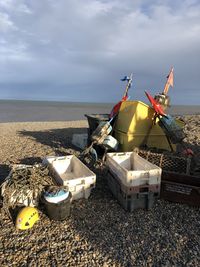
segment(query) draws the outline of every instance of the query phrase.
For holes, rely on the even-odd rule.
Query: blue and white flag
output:
[[[127,76],[124,76],[124,78],[120,80],[123,81],[129,81],[131,79]]]

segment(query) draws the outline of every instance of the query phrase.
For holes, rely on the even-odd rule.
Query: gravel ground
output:
[[[99,168],[92,168],[97,174],[97,185],[88,200],[79,200],[72,203],[71,215],[69,219],[62,222],[53,222],[40,210],[41,219],[32,229],[25,231],[16,230],[11,220],[1,212],[0,217],[1,230],[0,235],[0,266],[105,266],[195,266],[199,266],[200,258],[200,209],[179,204],[158,200],[151,210],[138,210],[132,213],[125,212],[113,197],[108,188],[104,176]],[[1,142],[0,159],[0,178],[4,179],[8,173],[11,165],[15,163],[32,164],[40,161],[47,155],[65,155],[69,153],[78,153],[70,144],[72,133],[86,133],[87,121],[78,122],[18,123],[0,123],[0,138]],[[188,134],[187,141],[198,157],[200,153],[200,116],[185,116],[184,120],[188,123],[185,130]]]

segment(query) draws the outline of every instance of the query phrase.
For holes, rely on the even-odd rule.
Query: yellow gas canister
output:
[[[171,150],[168,140],[165,134],[161,128],[158,124],[158,120],[152,127],[154,112],[153,108],[144,103],[140,101],[124,101],[121,106],[115,125],[114,130],[114,137],[119,141],[119,147],[121,151],[131,151],[135,147],[139,147],[145,144],[149,147],[155,147],[160,149]],[[173,149],[176,150],[176,145],[172,145]]]

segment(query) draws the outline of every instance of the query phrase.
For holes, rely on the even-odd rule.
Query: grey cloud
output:
[[[133,98],[144,98],[144,90],[148,90],[154,93],[162,90],[169,68],[173,65],[175,69],[175,87],[170,92],[174,103],[197,103],[197,98],[199,86],[199,74],[200,64],[198,59],[200,55],[200,5],[198,1],[146,1],[117,0],[109,1],[80,0],[56,1],[45,0],[41,1],[35,0],[8,0],[0,1],[0,28],[1,35],[0,42],[0,97],[14,96],[20,98],[44,98],[51,94],[51,99],[78,101],[82,100],[87,101],[102,101],[113,102],[118,100],[123,92],[123,85],[118,81],[122,75],[134,72],[134,87],[130,92]],[[24,86],[30,90],[23,90]],[[190,96],[187,95],[190,87]],[[59,94],[53,93],[59,90]]]

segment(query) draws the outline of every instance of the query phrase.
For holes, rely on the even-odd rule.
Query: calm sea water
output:
[[[97,113],[97,114],[104,113],[109,113],[113,106],[113,104],[105,103],[81,103],[59,102],[37,101],[8,100],[0,100],[0,122],[15,122],[38,121],[60,121],[81,120],[86,119],[84,114],[88,114]],[[170,108],[169,113],[173,115],[198,114],[200,114],[200,106],[174,106]]]

